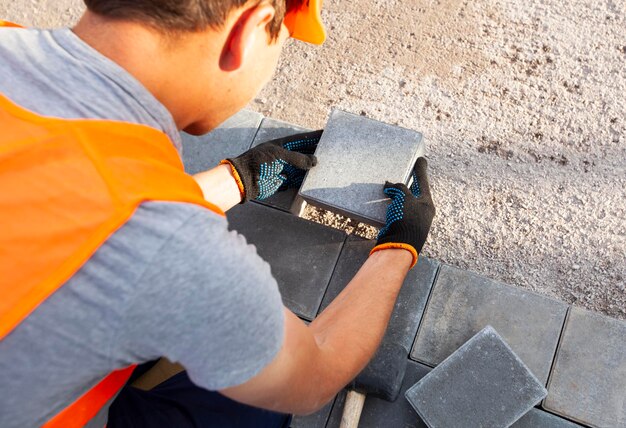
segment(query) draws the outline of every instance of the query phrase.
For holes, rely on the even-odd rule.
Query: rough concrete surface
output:
[[[323,125],[332,106],[423,132],[427,144],[434,199],[439,210],[425,252],[432,258],[626,320],[626,101],[626,36],[626,4],[624,0],[483,0],[331,0],[325,2],[323,14],[330,38],[321,48],[290,41],[275,78],[250,106],[266,115],[315,129]],[[79,15],[81,0],[0,0],[0,16],[29,25],[56,26],[69,24]],[[317,210],[309,210],[308,214],[324,222],[373,235],[372,229]]]

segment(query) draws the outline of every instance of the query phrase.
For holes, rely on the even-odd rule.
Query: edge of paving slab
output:
[[[569,304],[566,314],[561,330],[557,344],[557,347],[555,351],[553,360],[550,369],[547,383],[546,384],[546,388],[548,391],[548,395],[542,400],[541,404],[541,408],[551,413],[569,418],[574,421],[574,419],[567,415],[562,414],[546,407],[546,401],[548,400],[550,388],[554,377],[555,368],[558,360],[564,338],[566,327],[569,321],[571,314],[572,310],[572,306]],[[576,421],[577,423],[581,423],[581,421]]]
[[[434,293],[435,288],[439,278],[442,269],[446,264],[439,262],[427,297],[426,302],[419,321],[417,330],[409,351],[408,359],[415,362],[419,363],[427,367],[434,368],[438,365],[432,365],[428,363],[411,358],[411,354],[414,348],[419,335],[420,331],[423,327],[423,323],[430,303]]]

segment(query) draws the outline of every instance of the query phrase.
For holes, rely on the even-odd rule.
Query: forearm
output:
[[[222,390],[222,394],[244,403],[276,411],[304,414],[314,412],[326,403],[364,368],[376,351],[384,334],[397,297],[412,260],[412,256],[407,250],[386,250],[372,254],[354,278],[326,310],[308,326],[285,308],[285,336],[282,348],[273,361],[258,375],[244,384]],[[150,389],[183,368],[162,359],[153,370],[135,382],[134,386],[143,389]]]
[[[272,362],[257,376],[244,384],[220,391],[225,395],[241,402],[271,410],[301,414],[311,413],[325,404],[364,368],[375,352],[384,334],[398,294],[412,260],[412,255],[406,250],[385,250],[374,254],[369,258],[355,277],[329,307],[307,327],[290,311],[286,310],[285,337],[281,350]]]
[[[322,365],[328,369],[321,375],[325,383],[323,387],[331,396],[350,381],[365,367],[376,351],[383,337],[398,295],[412,261],[412,256],[407,250],[386,250],[372,254],[354,278],[326,310],[311,323],[310,328],[320,350],[320,356],[324,361]]]
[[[194,178],[202,190],[205,199],[219,207],[222,211],[226,212],[241,201],[241,193],[233,175],[229,165],[220,165],[212,169],[195,175]]]

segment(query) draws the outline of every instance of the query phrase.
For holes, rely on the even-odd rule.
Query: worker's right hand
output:
[[[419,158],[416,163],[412,175],[413,181],[410,188],[402,183],[393,184],[387,181],[383,192],[392,200],[387,210],[386,223],[379,233],[377,243],[372,252],[393,248],[398,248],[410,251],[413,256],[413,262],[412,267],[417,263],[418,253],[420,253],[425,243],[436,211],[431,196],[427,173],[427,162],[425,158]]]
[[[306,172],[317,164],[317,159],[313,154],[323,131],[314,131],[269,141],[256,146],[237,157],[224,160],[220,163],[230,165],[241,194],[242,203],[254,199],[263,200],[273,195],[279,190],[300,185]]]

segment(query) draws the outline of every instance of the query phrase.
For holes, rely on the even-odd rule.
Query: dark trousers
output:
[[[193,384],[185,372],[181,372],[149,391],[143,391],[128,385],[124,387],[111,406],[109,412],[107,428],[167,428],[183,428],[187,427],[202,428],[211,428],[215,427],[226,428],[252,427],[259,428],[288,428],[291,422],[291,416],[257,408],[236,402],[216,392],[205,390]]]

